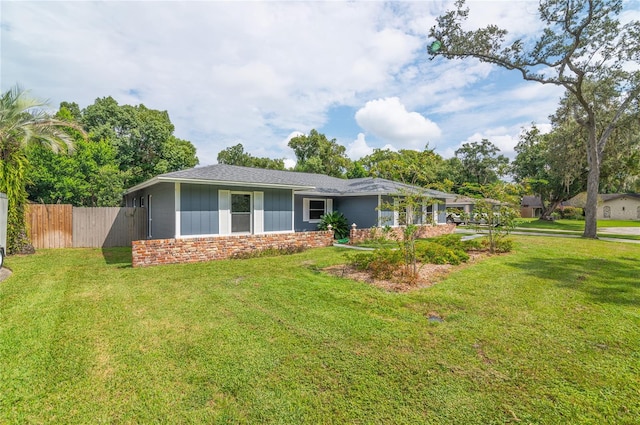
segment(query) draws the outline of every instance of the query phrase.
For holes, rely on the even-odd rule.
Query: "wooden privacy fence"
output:
[[[30,204],[26,212],[26,219],[29,227],[31,240],[35,248],[105,247],[131,246],[132,241],[146,238],[146,208],[116,207],[104,207],[90,208],[56,204]]]

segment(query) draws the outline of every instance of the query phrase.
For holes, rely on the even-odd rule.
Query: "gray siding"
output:
[[[264,189],[264,232],[285,231],[292,231],[292,191],[284,189]]]
[[[145,194],[145,205],[151,218],[150,225],[151,238],[156,239],[173,238],[175,235],[175,183],[160,183],[142,190]],[[152,196],[151,206],[148,205],[148,195]]]
[[[181,184],[180,195],[180,218],[181,236],[219,234],[218,194],[218,188],[213,186],[194,184]]]
[[[334,201],[334,211],[337,211],[343,214],[347,219],[349,226],[354,222],[358,228],[368,228],[378,226],[378,212],[376,208],[378,207],[378,196],[374,195],[372,196],[346,197],[336,198]]]

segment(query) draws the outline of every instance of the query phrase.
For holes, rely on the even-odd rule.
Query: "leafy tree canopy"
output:
[[[217,158],[218,163],[222,164],[243,166],[257,168],[281,170],[285,170],[284,159],[274,159],[263,157],[256,157],[246,152],[242,144],[238,144],[227,148],[219,152]]]
[[[159,174],[190,168],[198,164],[195,148],[191,142],[173,136],[174,127],[166,111],[150,110],[143,105],[134,106],[120,105],[111,96],[97,100],[82,111],[76,103],[62,102],[56,115],[56,119],[84,129],[90,135],[86,141],[83,133],[72,128],[66,130],[67,136],[75,140],[76,150],[67,156],[58,156],[36,145],[26,151],[29,162],[34,166],[29,169],[27,190],[31,201],[49,203],[69,203],[76,206],[116,206],[120,204],[125,189]]]
[[[294,170],[304,172],[324,174],[336,177],[345,177],[345,174],[349,167],[351,162],[346,155],[346,148],[337,143],[336,139],[328,140],[326,136],[313,128],[308,135],[302,135],[294,137],[289,141],[288,146],[294,150],[297,160]]]
[[[136,106],[120,105],[111,97],[98,98],[94,103],[81,111],[80,120],[92,141],[106,140],[115,148],[118,168],[124,173],[124,187],[129,187],[153,177],[158,174],[193,167],[198,164],[195,148],[190,142],[178,139],[173,135],[174,127],[167,112],[150,109],[141,104]]]
[[[427,147],[422,151],[403,149],[396,151],[388,149],[374,149],[373,153],[362,158],[358,161],[364,169],[368,176],[403,182],[424,187],[436,188],[442,190],[450,190],[447,186],[448,173],[446,169],[446,163],[442,157]]]
[[[504,155],[498,154],[501,150],[487,139],[483,139],[479,142],[474,142],[464,143],[461,148],[457,149],[454,153],[460,162],[460,170],[462,173],[462,181],[474,183],[482,186],[494,183],[498,181],[500,176],[506,174],[509,161]]]

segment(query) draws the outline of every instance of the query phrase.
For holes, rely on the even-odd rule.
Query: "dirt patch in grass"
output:
[[[399,273],[391,279],[385,279],[373,278],[370,272],[359,270],[354,267],[347,264],[337,265],[325,268],[323,271],[329,274],[371,284],[382,289],[393,292],[407,292],[418,289],[432,286],[444,279],[447,275],[453,271],[462,269],[483,260],[491,255],[482,251],[478,253],[469,253],[470,259],[465,263],[456,266],[448,264],[443,265],[423,263],[418,266],[419,269],[417,282],[411,283],[405,282]]]

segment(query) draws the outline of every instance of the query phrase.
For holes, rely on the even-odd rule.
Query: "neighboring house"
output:
[[[461,195],[453,195],[453,197],[446,200],[446,208],[451,212],[461,212],[469,216],[473,209],[473,207],[477,199]]]
[[[521,217],[526,218],[538,218],[542,215],[543,209],[543,205],[540,197],[536,196],[523,196],[521,203],[521,207],[520,211]]]
[[[398,214],[380,207],[386,203],[393,202],[393,196],[404,191],[420,191],[442,203],[453,195],[377,178],[343,179],[317,174],[243,167],[219,164],[163,174],[130,188],[125,195],[126,206],[145,206],[148,213],[148,239],[204,237],[223,235],[285,233],[316,230],[321,216],[329,212],[338,211],[344,214],[350,224],[354,223],[360,228],[367,228],[385,224],[398,225]],[[430,215],[435,223],[444,224],[446,220],[444,205],[423,205],[424,212]]]
[[[602,194],[598,195],[597,215],[597,219],[635,220],[640,220],[640,194],[632,193],[621,194]],[[581,193],[567,201],[566,205],[575,207],[584,208],[586,201],[586,193]]]

